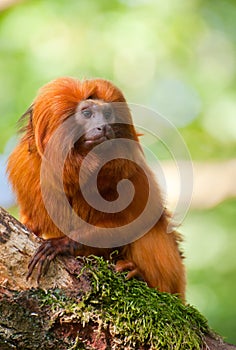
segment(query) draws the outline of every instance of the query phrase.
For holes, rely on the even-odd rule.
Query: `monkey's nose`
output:
[[[106,124],[102,125],[98,127],[97,128],[97,132],[98,130],[101,134],[101,136],[105,136],[109,139],[114,137],[114,133],[111,126],[109,124]]]

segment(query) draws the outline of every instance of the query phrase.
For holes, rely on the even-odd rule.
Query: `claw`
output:
[[[140,273],[138,269],[136,268],[131,271],[129,271],[126,277],[127,281],[128,280],[136,276],[140,276]]]
[[[127,281],[128,280],[136,276],[137,276],[142,278],[142,274],[141,272],[132,261],[126,260],[118,260],[115,266],[115,270],[118,272],[129,271],[126,277]]]
[[[32,274],[32,273],[38,263],[39,268],[38,269],[38,275],[39,280],[42,272],[43,265],[45,261],[50,254],[51,248],[52,248],[50,245],[50,241],[46,241],[41,244],[41,245],[36,251],[30,262],[28,266],[28,272],[26,277],[27,281],[28,279]]]
[[[37,276],[36,274],[37,282],[39,283],[41,276],[46,274],[49,268],[51,262],[57,255],[62,254],[66,254],[75,255],[75,251],[76,252],[81,249],[82,245],[81,244],[71,240],[67,237],[60,238],[56,238],[44,241],[36,251],[29,263],[28,268],[28,272],[26,277],[27,281],[31,275],[36,267],[37,265]]]

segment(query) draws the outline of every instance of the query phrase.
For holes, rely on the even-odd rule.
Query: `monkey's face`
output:
[[[99,144],[107,140],[115,138],[115,133],[113,129],[113,125],[115,122],[115,113],[112,104],[101,101],[89,99],[81,102],[78,106],[75,117],[76,121],[83,133],[83,136],[78,140],[78,144],[83,148],[90,149]]]
[[[75,117],[76,123],[82,135],[75,143],[75,148],[79,151],[87,151],[99,144],[105,141],[120,138],[130,138],[134,139],[134,133],[131,121],[129,123],[129,113],[127,105],[123,103],[108,103],[101,100],[94,100],[88,99],[80,102],[76,110]]]

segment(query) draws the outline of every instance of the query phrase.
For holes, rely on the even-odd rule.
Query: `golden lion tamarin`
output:
[[[130,270],[127,278],[138,274],[151,286],[161,291],[176,293],[184,300],[185,294],[185,273],[181,255],[178,245],[180,238],[175,231],[167,233],[169,218],[163,206],[160,191],[154,176],[145,161],[138,137],[133,125],[131,115],[122,92],[110,82],[102,79],[80,81],[72,78],[59,78],[45,85],[40,91],[34,102],[23,117],[28,118],[24,133],[18,145],[9,157],[8,166],[9,179],[16,194],[20,209],[21,221],[37,235],[45,239],[31,260],[29,267],[28,278],[34,269],[38,268],[37,277],[39,281],[45,263],[49,263],[57,254],[69,254],[87,256],[91,254],[101,255],[108,259],[113,250],[118,250],[119,258],[116,264],[116,271]],[[119,198],[118,184],[125,179],[132,183],[134,191],[133,198],[127,206],[115,211],[106,212],[89,204],[83,194],[83,189],[93,195],[94,188],[90,181],[102,161],[103,155],[94,154],[86,164],[85,174],[79,176],[83,161],[98,146],[103,146],[104,157],[109,153],[108,160],[100,169],[96,180],[99,194],[110,206]],[[41,170],[50,140],[60,126],[71,120],[70,128],[64,127],[54,144],[50,165],[45,176]],[[62,178],[63,187],[60,187],[57,171],[57,160],[61,156],[56,154],[66,143],[69,144],[63,165]],[[145,217],[136,225],[135,232],[132,232],[126,242],[125,231],[118,231],[140,218],[151,197],[151,203]],[[63,194],[70,208],[85,224],[76,226],[66,213],[64,206]],[[58,214],[60,221],[65,221],[71,236],[64,232],[52,216]],[[109,242],[109,232],[113,229],[118,230],[110,236],[114,246]],[[43,196],[42,183],[50,195]],[[125,199],[129,194],[124,188],[123,194]],[[124,141],[119,144],[118,140],[128,140],[127,145]],[[106,229],[101,236],[99,229]],[[77,132],[79,137],[70,136]],[[122,157],[123,152],[128,157]],[[104,239],[105,243],[99,244]]]

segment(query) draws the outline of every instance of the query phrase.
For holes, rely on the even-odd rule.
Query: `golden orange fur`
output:
[[[60,78],[49,83],[42,88],[32,105],[25,114],[29,116],[23,137],[9,158],[8,165],[9,178],[17,197],[20,209],[21,221],[37,235],[47,240],[52,240],[54,247],[58,254],[63,253],[63,247],[58,247],[64,235],[51,219],[45,207],[42,196],[40,184],[40,170],[42,162],[42,157],[50,137],[60,124],[75,113],[80,102],[86,100],[104,103],[115,102],[126,102],[122,92],[111,83],[105,80],[99,79],[81,81],[70,78]],[[185,296],[185,273],[181,255],[178,246],[179,236],[175,231],[167,233],[169,219],[164,209],[158,185],[147,164],[142,161],[143,166],[151,179],[151,190],[155,195],[155,201],[152,205],[159,208],[162,213],[155,225],[145,235],[131,243],[119,248],[119,260],[116,266],[117,270],[130,269],[129,277],[138,274],[142,276],[149,286],[157,288],[161,291],[179,294],[183,300]],[[78,174],[84,154],[75,148],[71,152],[66,162],[64,172],[64,187],[66,195],[75,212],[83,219],[96,227],[114,227],[125,225],[140,215],[148,198],[148,186],[144,172],[132,162],[126,160],[118,159],[110,162],[104,171],[99,174],[98,185],[100,191],[105,199],[112,201],[117,197],[116,185],[123,178],[131,180],[135,189],[135,193],[132,203],[125,209],[118,213],[103,213],[93,208],[86,202],[81,194]],[[93,254],[102,255],[109,258],[112,248],[98,248],[84,245],[75,251],[75,254],[86,255]],[[121,131],[126,137],[138,142],[137,136],[133,125],[125,125]],[[131,121],[131,117],[127,107],[124,117]],[[60,196],[58,195],[55,211],[60,208]],[[92,236],[96,234],[96,229],[87,233]],[[93,164],[91,164],[88,173],[93,171]],[[84,186],[90,179],[84,178]],[[32,270],[39,260],[33,264]],[[55,202],[48,205],[55,206]]]

